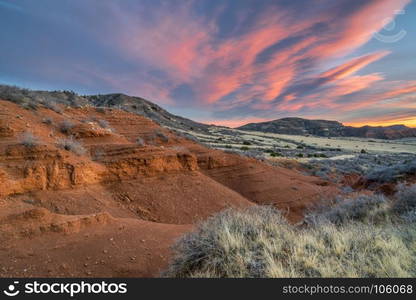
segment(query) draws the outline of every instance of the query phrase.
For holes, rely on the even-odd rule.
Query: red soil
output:
[[[120,110],[108,109],[103,113],[91,108],[67,108],[61,115],[48,109],[26,110],[10,102],[0,101],[0,277],[23,276],[89,276],[93,277],[120,276],[148,277],[157,275],[168,263],[171,244],[182,234],[192,229],[192,225],[227,207],[245,207],[256,204],[270,204],[286,211],[290,221],[301,220],[304,209],[327,195],[336,192],[336,187],[315,177],[305,176],[296,171],[267,165],[256,160],[207,148],[178,136],[143,117]],[[88,150],[81,156],[57,147],[56,141],[72,135]],[[41,144],[30,148],[21,144],[21,134],[28,130],[40,139]],[[66,119],[75,125],[65,133],[60,132],[59,126]],[[103,128],[94,120],[106,120],[111,130]],[[136,143],[137,137],[145,141],[145,147]],[[53,123],[44,122],[49,117]]]

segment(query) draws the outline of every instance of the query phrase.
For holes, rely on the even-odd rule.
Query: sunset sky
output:
[[[125,0],[121,1],[99,0],[0,0],[0,83],[45,90],[69,89],[84,94],[120,92],[143,97],[160,105],[173,113],[202,122],[233,126],[291,116],[337,120],[350,125],[375,125],[404,124],[416,127],[416,2],[408,0],[172,0]]]

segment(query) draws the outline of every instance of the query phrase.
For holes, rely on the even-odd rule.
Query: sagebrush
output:
[[[338,277],[416,277],[416,223],[410,218],[399,218],[410,212],[406,210],[403,215],[392,216],[394,204],[385,198],[359,198],[355,204],[335,204],[332,212],[320,217],[320,221],[301,226],[289,224],[277,209],[270,207],[255,206],[244,210],[226,210],[200,224],[195,231],[185,235],[174,246],[174,257],[168,269],[162,275],[167,277]],[[346,216],[339,218],[342,211],[346,212]]]

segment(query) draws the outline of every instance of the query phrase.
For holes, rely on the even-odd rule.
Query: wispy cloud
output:
[[[154,101],[172,106],[212,111],[212,121],[236,123],[240,120],[263,120],[286,115],[339,117],[342,112],[368,108],[390,97],[399,97],[414,91],[414,82],[402,80],[400,88],[386,79],[387,70],[364,72],[372,65],[393,55],[395,50],[380,49],[363,55],[353,57],[355,52],[371,40],[374,33],[382,29],[387,18],[394,18],[396,11],[405,8],[411,0],[374,0],[362,1],[340,0],[320,0],[311,5],[309,0],[292,1],[276,0],[219,1],[197,0],[92,1],[88,2],[74,0],[67,4],[66,15],[54,1],[45,0],[53,11],[59,12],[68,21],[53,28],[51,18],[47,31],[53,32],[47,35],[33,27],[34,34],[48,49],[37,46],[32,49],[33,69],[40,70],[40,76],[47,78],[70,78],[76,84],[92,89],[118,90],[150,98]],[[64,43],[52,43],[51,37],[66,36]],[[9,1],[0,0],[0,6],[10,5]],[[45,55],[45,49],[52,54]],[[31,61],[26,67],[31,68]]]

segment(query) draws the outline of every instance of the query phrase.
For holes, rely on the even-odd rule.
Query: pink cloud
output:
[[[382,28],[384,20],[394,16],[395,11],[404,8],[411,0],[380,0],[364,2],[360,8],[348,13],[342,18],[337,17],[332,10],[338,4],[332,4],[322,8],[304,18],[298,18],[282,7],[277,6],[258,15],[250,17],[250,26],[244,31],[225,37],[218,37],[219,29],[215,17],[208,19],[196,14],[193,9],[194,1],[185,1],[183,6],[174,7],[168,3],[155,10],[141,12],[152,17],[142,17],[113,9],[116,21],[111,33],[119,41],[118,46],[125,59],[138,64],[145,70],[160,70],[165,74],[160,79],[148,78],[145,72],[141,74],[140,81],[126,83],[139,94],[152,95],[152,99],[156,100],[160,97],[175,104],[175,99],[169,99],[169,93],[177,87],[186,84],[193,90],[193,99],[196,105],[204,106],[216,111],[224,111],[249,105],[254,110],[295,112],[305,109],[354,109],[374,104],[376,100],[366,96],[360,101],[345,104],[336,102],[340,97],[371,89],[374,85],[384,80],[380,73],[357,75],[358,71],[386,56],[390,51],[380,51],[352,59],[327,71],[322,72],[323,66],[328,65],[334,58],[338,59],[356,50],[370,40],[375,32]],[[298,82],[307,79],[323,79],[323,87],[304,96],[290,89]],[[280,43],[284,44],[290,38],[296,38],[290,45],[269,53],[266,61],[259,61],[259,56]],[[321,24],[326,24],[329,28],[324,28],[321,32],[309,31]],[[248,15],[240,15],[238,21],[241,27],[248,19]],[[304,61],[310,61],[311,65],[304,67]],[[273,102],[281,96],[280,103]],[[217,14],[220,14],[223,7],[219,7]]]
[[[357,72],[368,65],[378,60],[391,53],[392,52],[386,51],[381,51],[379,52],[373,53],[356,58],[353,59],[322,74],[321,77],[330,80],[335,80],[342,79]]]

